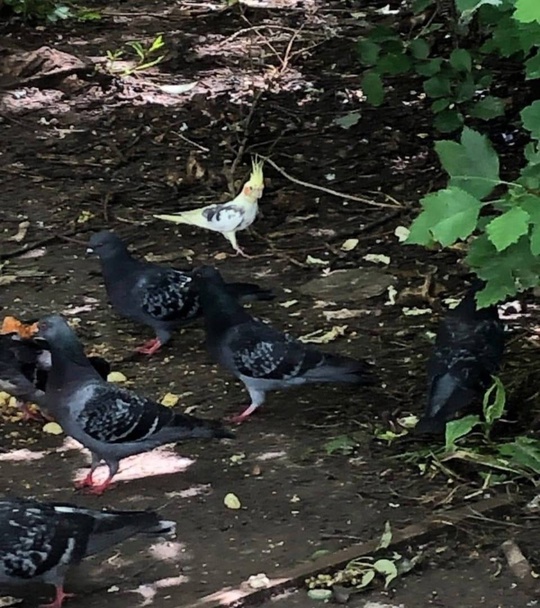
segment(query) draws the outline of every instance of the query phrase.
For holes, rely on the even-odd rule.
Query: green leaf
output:
[[[376,26],[369,32],[368,36],[369,40],[375,42],[382,43],[390,41],[396,41],[400,39],[393,29],[386,26]]]
[[[536,139],[540,139],[540,100],[537,100],[530,105],[523,109],[520,114],[522,119],[523,125],[524,128],[531,132],[532,137]]]
[[[409,46],[409,49],[412,55],[417,59],[427,59],[429,55],[430,49],[430,45],[425,39],[421,38],[417,38],[412,40]]]
[[[461,143],[448,140],[436,141],[435,148],[443,167],[450,177],[450,184],[468,192],[476,198],[481,199],[489,195],[499,182],[499,159],[488,138],[475,131],[465,127],[462,132]]]
[[[530,237],[530,241],[531,253],[536,256],[540,256],[540,224],[535,224],[532,229]]]
[[[536,475],[540,474],[540,442],[536,439],[529,437],[520,436],[512,443],[501,444],[497,449],[501,455],[509,458],[512,464],[520,466],[532,472]]]
[[[378,62],[376,68],[377,73],[382,74],[396,75],[405,73],[411,68],[411,58],[402,52],[399,53],[389,53],[381,57]]]
[[[506,396],[505,387],[498,377],[493,377],[494,383],[486,392],[483,399],[483,409],[484,417],[489,428],[502,417],[506,404]],[[493,393],[495,393],[493,400],[491,400]]]
[[[536,79],[540,78],[540,50],[538,50],[535,55],[529,58],[525,63],[526,80]]]
[[[369,66],[373,65],[377,62],[381,49],[381,45],[366,39],[364,40],[360,40],[357,47],[361,60],[364,64]]]
[[[384,87],[380,76],[376,73],[372,71],[366,71],[364,74],[361,85],[362,90],[366,96],[369,103],[375,106],[381,105],[384,99]]]
[[[486,232],[490,240],[499,252],[504,250],[512,244],[516,243],[522,236],[528,233],[529,225],[531,219],[528,213],[520,207],[516,206],[491,221],[486,227]]]
[[[386,521],[385,524],[384,531],[382,535],[376,550],[383,549],[387,548],[390,544],[392,540],[392,533],[390,521]]]
[[[398,576],[397,568],[394,562],[388,559],[378,559],[373,565],[374,569],[385,577],[385,586],[385,590],[391,582]]]
[[[443,62],[442,58],[434,58],[422,63],[418,63],[415,67],[416,72],[420,75],[428,77],[432,76],[440,72]]]
[[[438,99],[432,103],[431,108],[432,112],[436,114],[448,108],[449,104],[450,106],[453,101],[451,99],[447,98],[441,98],[443,99]]]
[[[472,68],[472,59],[470,54],[467,50],[463,49],[454,49],[451,54],[449,61],[451,66],[458,71],[471,72]]]
[[[326,442],[324,445],[325,450],[327,455],[331,455],[337,452],[346,455],[352,453],[357,446],[358,446],[358,442],[352,438],[346,435],[342,435],[334,438]]]
[[[357,584],[356,587],[361,589],[367,587],[373,580],[375,578],[376,574],[375,570],[371,569],[369,570],[368,570],[362,574],[360,583]]]
[[[481,423],[479,416],[474,415],[470,415],[459,419],[450,421],[446,424],[445,435],[445,452],[452,452],[456,447],[456,441],[470,433],[474,427]]]
[[[484,120],[489,120],[504,114],[504,104],[502,99],[492,96],[487,96],[480,100],[469,110],[469,114],[474,117]]]
[[[430,78],[425,81],[423,85],[424,90],[426,94],[430,97],[435,98],[442,97],[450,95],[451,91],[451,82],[449,78],[441,75],[437,75]]]
[[[516,0],[515,7],[516,9],[513,16],[515,19],[523,23],[529,23],[533,21],[536,21],[540,23],[540,2],[537,0]]]
[[[450,245],[461,239],[466,239],[475,230],[480,209],[482,205],[480,201],[461,189],[455,187],[451,187],[425,196],[421,201],[424,210],[416,219],[412,226],[406,242],[410,244],[428,244],[436,240],[444,246]]]
[[[441,111],[435,116],[434,123],[435,129],[442,133],[449,133],[455,131],[461,127],[462,127],[464,119],[463,115],[456,108]]]
[[[434,0],[413,0],[412,6],[412,10],[414,14],[418,14],[422,12],[427,8],[433,4],[434,4]]]
[[[459,103],[470,100],[476,95],[477,85],[474,80],[471,74],[467,74],[465,78],[458,86],[455,95],[455,100]]]
[[[490,4],[494,6],[499,6],[502,4],[502,0],[455,0],[455,5],[457,10],[461,13],[468,11],[474,11],[484,4]]]

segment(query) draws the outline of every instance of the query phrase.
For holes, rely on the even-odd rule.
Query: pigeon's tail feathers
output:
[[[232,295],[240,302],[265,301],[273,300],[275,298],[275,294],[270,290],[264,289],[255,284],[249,283],[242,283],[237,282],[233,283],[227,284],[227,290]]]
[[[195,438],[193,439],[202,438],[227,439],[227,438],[234,439],[235,435],[223,425],[222,421],[201,419],[196,417],[183,414],[175,414],[171,426],[177,428],[179,439]]]
[[[330,354],[325,354],[324,359],[321,365],[313,369],[309,375],[313,380],[323,382],[339,382],[366,385],[371,385],[376,383],[376,378],[373,373],[372,368],[373,366],[364,361],[353,359],[345,356]]]
[[[175,528],[174,522],[163,519],[153,511],[104,511],[102,512],[92,512],[94,523],[88,542],[86,554],[91,555],[99,552],[117,544],[137,534],[157,536],[174,534]]]
[[[437,435],[441,434],[445,432],[446,422],[445,418],[440,416],[433,417],[423,416],[418,422],[414,429],[414,434],[428,434]]]

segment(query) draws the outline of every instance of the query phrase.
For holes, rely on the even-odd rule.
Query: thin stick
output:
[[[260,158],[270,165],[291,182],[308,188],[324,192],[334,196],[373,206],[392,208],[401,208],[404,206],[396,202],[398,204],[389,205],[391,204],[381,203],[365,198],[344,193],[322,186],[314,184],[295,178],[289,174],[269,158],[259,154]]]

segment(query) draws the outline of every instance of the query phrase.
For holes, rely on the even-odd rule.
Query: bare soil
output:
[[[447,536],[407,549],[425,556],[419,567],[384,591],[378,588],[353,596],[351,606],[364,606],[367,601],[399,606],[519,608],[536,605],[536,595],[516,582],[498,547],[511,536],[538,568],[539,523],[520,508],[534,493],[529,485],[506,484],[483,492],[479,475],[464,468],[452,479],[433,470],[426,475],[396,457],[419,446],[408,439],[390,444],[376,439],[375,431],[404,413],[421,413],[424,391],[424,362],[440,310],[440,295],[460,296],[465,272],[456,253],[425,252],[397,244],[394,228],[410,223],[419,196],[445,182],[433,153],[429,114],[412,81],[396,80],[384,105],[374,109],[363,101],[354,44],[363,30],[358,13],[375,8],[348,4],[274,1],[236,5],[157,1],[108,2],[100,21],[68,21],[36,28],[7,18],[0,26],[0,51],[5,60],[0,77],[0,199],[2,276],[15,275],[16,279],[0,288],[1,312],[29,319],[54,310],[71,316],[89,351],[107,356],[135,390],[158,399],[171,392],[180,396],[178,407],[206,417],[223,417],[246,406],[245,389],[210,362],[202,347],[203,331],[200,322],[179,332],[164,350],[151,358],[131,355],[135,346],[151,337],[149,330],[118,319],[108,306],[97,262],[84,256],[89,233],[108,227],[125,237],[137,253],[180,268],[215,263],[228,279],[255,281],[276,291],[276,302],[253,304],[253,312],[297,336],[346,324],[345,335],[322,347],[375,361],[382,383],[370,389],[314,387],[272,395],[253,419],[240,427],[235,442],[184,444],[126,462],[116,486],[100,498],[74,493],[72,481],[88,463],[87,455],[63,436],[44,435],[40,425],[11,420],[13,411],[4,411],[0,473],[5,493],[119,508],[156,508],[178,523],[178,540],[149,548],[137,539],[84,563],[67,582],[79,597],[67,606],[120,608],[135,605],[186,606],[215,591],[239,584],[253,574],[283,571],[323,550],[332,550],[381,535],[387,520],[396,529],[441,511],[505,491],[514,494],[516,507],[504,517],[452,529]],[[269,156],[287,175],[266,164],[267,185],[254,231],[238,237],[253,259],[235,258],[222,236],[152,220],[152,214],[182,210],[229,198],[247,176],[251,152]],[[401,299],[389,306],[387,292],[365,299],[345,286],[330,298],[305,296],[298,288],[320,275],[323,267],[331,270],[363,268],[389,273]],[[527,421],[534,419],[535,347],[525,340],[535,319],[514,321],[509,368],[514,375],[527,364],[529,371],[513,400],[527,407]],[[151,42],[163,32],[167,54],[159,65],[124,77],[110,71],[106,57],[129,41]],[[359,444],[352,454],[327,454],[327,442],[352,433]],[[317,606],[302,590],[271,602],[280,608]],[[48,597],[49,590],[39,586],[34,590],[16,590],[30,607]],[[356,317],[328,321],[324,311],[359,310]],[[361,118],[347,130],[333,121],[355,111]],[[228,510],[222,501],[232,491],[242,502],[241,510]],[[386,269],[364,259],[366,253],[390,256]],[[433,313],[414,317],[402,314],[404,306],[430,308]],[[367,200],[363,203],[309,187],[310,183]],[[22,242],[10,240],[23,220],[31,223]],[[189,85],[181,95],[164,92],[160,85]],[[356,249],[346,252],[340,247],[350,237],[360,240]],[[512,173],[512,149],[500,148]],[[326,264],[307,263],[307,255]]]

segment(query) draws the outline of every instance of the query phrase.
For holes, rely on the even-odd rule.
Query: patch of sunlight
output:
[[[177,575],[179,576],[166,578],[153,582],[155,583],[141,585],[137,588],[129,591],[131,592],[140,594],[143,598],[142,606],[144,606],[152,604],[154,599],[157,594],[159,589],[167,588],[187,583],[189,580],[187,576],[183,575]]]
[[[181,554],[186,553],[186,547],[185,543],[174,541],[169,541],[163,540],[153,544],[148,548],[148,552],[157,560],[168,562],[179,562]]]
[[[121,461],[119,473],[114,477],[114,481],[128,481],[148,477],[183,472],[196,462],[192,459],[180,456],[173,449],[171,445],[167,445],[155,449],[149,452],[132,456]],[[96,484],[104,482],[108,474],[108,467],[102,465],[97,470],[94,479]],[[85,478],[88,473],[88,468],[82,468],[75,472],[74,481],[79,481]],[[89,453],[86,460],[90,461]]]
[[[23,449],[14,450],[0,455],[0,461],[8,462],[29,461],[39,460],[49,453],[48,451],[32,451],[26,448],[21,448]]]
[[[265,461],[272,460],[284,457],[287,455],[285,451],[270,451],[262,454],[256,457],[256,460],[261,461]]]

